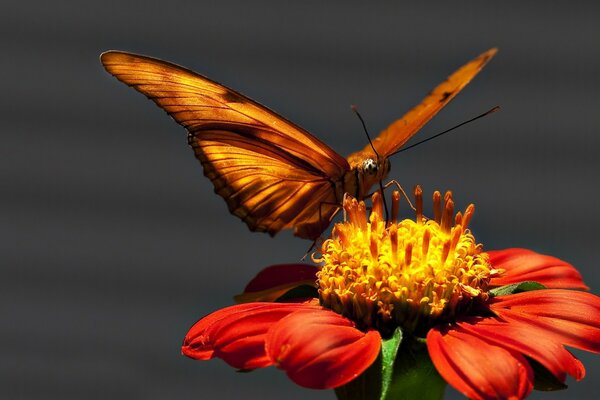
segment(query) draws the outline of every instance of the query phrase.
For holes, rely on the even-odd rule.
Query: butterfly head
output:
[[[377,175],[377,174],[379,170],[380,169],[378,164],[377,161],[372,158],[368,158],[363,161],[362,169],[364,174],[367,175]]]
[[[389,159],[373,158],[370,157],[363,160],[361,167],[362,172],[364,177],[368,179],[373,179],[377,181],[381,180],[385,178],[389,172],[390,168],[390,164]]]
[[[375,157],[366,157],[356,166],[359,178],[358,184],[360,197],[362,198],[370,193],[372,187],[378,182],[385,179],[390,170],[390,163],[387,158]]]

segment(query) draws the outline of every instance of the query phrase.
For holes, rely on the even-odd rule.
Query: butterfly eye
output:
[[[372,175],[376,175],[378,170],[378,166],[376,162],[376,161],[371,158],[368,158],[364,160],[363,165],[363,171],[367,174]]]

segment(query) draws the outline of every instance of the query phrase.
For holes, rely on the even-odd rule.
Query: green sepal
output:
[[[299,299],[318,298],[318,291],[316,287],[308,285],[302,285],[293,288],[288,291],[276,299],[275,302],[285,302],[292,299]]]
[[[394,365],[399,348],[402,341],[402,332],[398,327],[390,338],[382,340],[380,353],[375,361],[365,372],[355,379],[344,386],[336,388],[335,391],[337,398],[341,400],[358,400],[377,399],[381,400],[385,399],[390,385],[394,369]]]
[[[443,398],[446,383],[438,374],[429,357],[425,343],[413,338],[403,338],[401,330],[397,329],[389,339],[383,339],[380,354],[371,367],[353,381],[335,390],[336,396],[341,400],[394,400],[398,399],[409,400],[439,400]]]
[[[513,294],[523,292],[538,290],[547,289],[544,285],[534,281],[527,281],[518,283],[499,287],[492,289],[489,292],[494,296],[500,296]]]
[[[401,329],[397,328],[389,339],[382,339],[381,354],[381,388],[380,399],[385,399],[392,381],[395,363],[397,356],[403,337]]]
[[[395,362],[394,373],[385,400],[409,399],[414,400],[443,400],[446,383],[436,370],[429,356],[425,340],[421,340],[411,339],[403,342]]]

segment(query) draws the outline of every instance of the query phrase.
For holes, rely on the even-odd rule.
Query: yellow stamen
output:
[[[400,196],[400,192],[395,190],[392,194],[392,204],[391,221],[396,221],[398,217],[399,208]]]
[[[416,220],[407,219],[396,222],[400,197],[397,191],[392,197],[392,221],[385,221],[382,197],[378,192],[372,196],[373,208],[367,220],[366,205],[347,195],[343,203],[347,221],[335,225],[331,238],[323,243],[319,260],[323,264],[318,279],[321,304],[356,321],[361,327],[374,327],[385,334],[400,326],[411,331],[424,329],[435,321],[451,321],[478,301],[487,300],[487,283],[498,271],[492,269],[485,253],[467,228],[475,208],[471,205],[463,212],[453,217],[454,205],[451,192],[445,193],[443,206],[440,192],[435,192],[433,196],[434,220],[423,217],[422,190],[417,186],[414,192],[415,196]]]
[[[462,225],[462,213],[460,211],[456,213],[455,220],[455,225]]]
[[[433,193],[433,205],[434,217],[434,221],[439,224],[441,221],[441,194],[438,190]]]
[[[475,209],[475,206],[472,204],[470,204],[465,211],[463,219],[464,220],[463,225],[465,229],[467,229]]]
[[[451,194],[450,196],[445,195],[445,204],[440,225],[442,230],[447,233],[450,231],[453,212],[454,208],[454,204],[451,198]]]
[[[421,223],[423,216],[423,206],[422,191],[421,186],[417,185],[414,190],[415,204],[415,208],[416,208],[415,212],[416,216],[416,221],[419,225]]]
[[[371,215],[378,215],[380,216],[384,214],[383,207],[383,201],[380,192],[376,192],[371,197],[373,206]]]

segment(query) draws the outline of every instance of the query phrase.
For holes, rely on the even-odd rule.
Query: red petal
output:
[[[311,281],[314,286],[316,279],[316,274],[319,270],[319,268],[309,264],[280,264],[267,267],[260,271],[247,285],[244,291],[247,292],[251,292],[260,291],[284,284],[307,281]]]
[[[305,387],[317,389],[325,389],[338,387],[349,382],[366,370],[375,360],[380,352],[381,338],[377,331],[372,330],[365,333],[355,328],[353,323],[344,317],[326,309],[299,311],[284,318],[271,328],[266,339],[267,354],[276,362],[279,368],[283,369],[294,382]]]
[[[280,264],[267,267],[260,271],[247,285],[242,294],[235,296],[236,302],[267,301],[274,301],[289,290],[302,285],[307,285],[316,286],[316,274],[319,270],[317,266],[306,264]]]
[[[182,348],[182,354],[195,359],[206,360],[215,357],[219,357],[232,366],[239,369],[253,369],[272,365],[273,361],[266,355],[264,343],[266,333],[273,324],[285,316],[298,310],[318,308],[314,305],[297,303],[247,303],[224,308],[206,316],[193,325],[186,336]]]
[[[454,325],[451,329],[432,328],[427,335],[427,343],[429,354],[435,367],[445,380],[456,389],[471,399],[520,399],[526,397],[531,391],[533,387],[533,372],[529,364],[523,356],[517,352],[493,344]]]
[[[577,270],[571,265],[555,257],[541,254],[525,249],[512,248],[504,250],[488,251],[491,264],[494,268],[507,270],[502,276],[491,279],[490,285],[495,286],[502,286],[525,281],[534,281],[542,284],[549,288],[569,288],[589,290],[589,287],[584,284],[581,276]]]
[[[564,382],[567,373],[579,381],[585,374],[585,370],[581,362],[568,351],[560,343],[545,336],[537,335],[535,330],[530,329],[530,325],[506,318],[502,320],[495,318],[480,318],[458,323],[461,328],[498,345],[518,352],[536,360],[552,373],[560,380]]]
[[[495,297],[490,303],[490,308],[501,317],[518,321],[524,324],[529,325],[531,332],[566,345],[600,354],[600,297],[584,292],[570,290],[548,289]]]

